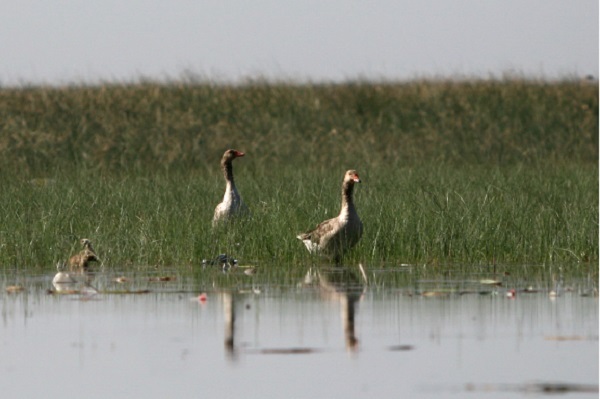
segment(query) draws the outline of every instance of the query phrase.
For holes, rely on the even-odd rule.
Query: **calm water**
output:
[[[18,281],[25,291],[1,294],[2,323],[0,329],[0,385],[3,397],[166,398],[230,397],[265,398],[362,398],[366,397],[499,398],[550,394],[566,391],[561,397],[598,397],[598,298],[579,285],[565,286],[555,298],[546,290],[527,292],[518,289],[512,298],[509,289],[479,282],[461,290],[446,290],[441,282],[425,282],[409,287],[380,288],[362,284],[359,276],[323,271],[309,274],[294,285],[281,286],[250,284],[231,289],[203,288],[179,275],[174,281],[150,282],[150,276],[132,276],[129,282],[118,284],[109,276],[98,276],[88,288],[78,283],[71,294],[58,294],[51,282],[53,275],[22,278]],[[3,288],[15,283],[14,277],[1,277]]]

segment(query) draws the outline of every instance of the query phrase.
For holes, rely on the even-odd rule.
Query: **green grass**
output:
[[[87,87],[3,89],[0,94],[0,167],[5,171],[38,175],[75,167],[120,173],[174,170],[210,173],[224,150],[232,146],[242,148],[255,158],[250,166],[258,172],[275,167],[292,165],[318,172],[329,170],[334,165],[357,164],[356,168],[387,166],[394,168],[436,163],[495,165],[522,163],[577,163],[596,164],[598,156],[598,84],[573,81],[551,83],[516,81],[437,82],[418,81],[399,84],[295,85],[252,83],[242,86],[218,86],[207,84],[145,84]]]
[[[215,177],[181,175],[96,179],[93,174],[83,174],[75,178],[59,178],[42,187],[15,179],[5,183],[2,196],[0,264],[22,268],[51,266],[78,248],[77,238],[90,237],[105,263],[117,267],[186,267],[200,264],[201,260],[223,252],[232,253],[246,263],[267,263],[287,267],[312,260],[294,235],[339,212],[340,180],[344,170],[332,171],[318,179],[300,171],[291,179],[282,177],[279,171],[257,176],[245,171],[243,161],[237,161],[238,186],[245,200],[250,204],[253,218],[224,231],[213,231],[211,227],[212,211],[222,197],[223,183]],[[531,263],[585,265],[596,264],[598,256],[597,172],[578,168],[559,168],[555,170],[516,167],[499,169],[424,167],[417,169],[400,169],[393,171],[367,170],[362,174],[363,182],[356,190],[356,204],[365,225],[365,234],[358,247],[348,257],[347,262],[363,261],[371,265],[411,263],[438,265],[448,263],[476,264],[509,263]]]
[[[346,169],[357,168],[364,182],[356,190],[356,203],[366,231],[359,245],[346,259],[347,263],[363,262],[374,267],[412,263],[434,268],[445,265],[540,264],[598,273],[598,86],[572,81],[553,83],[518,81],[485,82],[413,82],[401,84],[294,85],[255,83],[237,87],[205,84],[158,85],[149,83],[124,86],[0,89],[0,267],[20,270],[49,269],[78,249],[77,238],[90,237],[105,265],[116,269],[167,268],[195,269],[203,259],[227,251],[246,263],[269,265],[272,270],[285,270],[314,262],[295,235],[338,213],[341,179]],[[228,146],[245,151],[247,156],[233,163],[238,186],[254,217],[226,231],[211,230],[212,211],[223,195],[224,186],[217,162]]]

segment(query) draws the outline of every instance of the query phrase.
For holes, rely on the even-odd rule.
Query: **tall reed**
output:
[[[219,86],[206,83],[159,85],[150,83],[85,87],[0,89],[0,266],[19,269],[50,268],[78,249],[77,238],[90,237],[105,265],[117,268],[197,268],[202,260],[226,251],[248,263],[268,263],[274,271],[314,261],[294,235],[339,212],[341,178],[346,169],[357,168],[364,182],[356,189],[356,205],[365,225],[365,235],[346,260],[386,266],[407,263],[434,266],[450,262],[468,264],[520,263],[567,264],[572,268],[590,268],[598,262],[598,85],[575,81],[551,82],[509,81],[441,82],[421,81],[392,84],[294,85],[253,82],[239,86]],[[213,231],[210,224],[214,207],[222,197],[224,186],[218,164],[224,149],[232,146],[248,153],[235,167],[236,183],[252,212],[252,218],[224,231]]]

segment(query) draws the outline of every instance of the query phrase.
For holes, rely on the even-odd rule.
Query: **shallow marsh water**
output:
[[[441,398],[472,397],[497,398],[563,393],[567,397],[598,397],[598,302],[596,282],[577,280],[563,282],[555,297],[543,282],[531,288],[527,282],[498,285],[494,279],[454,275],[452,279],[415,280],[410,284],[364,284],[360,271],[311,268],[294,283],[275,284],[261,279],[260,275],[234,277],[215,272],[211,275],[138,273],[116,283],[117,274],[98,274],[88,287],[81,282],[59,292],[52,284],[52,275],[14,277],[8,273],[0,278],[5,289],[1,296],[0,385],[4,397],[138,397],[153,398],[176,397],[320,398],[405,397]],[[377,281],[377,271],[369,272],[367,278]],[[19,285],[12,293],[9,286]]]

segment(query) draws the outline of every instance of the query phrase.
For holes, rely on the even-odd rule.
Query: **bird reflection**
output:
[[[311,268],[307,273],[304,282],[310,284],[318,284],[319,291],[324,299],[328,300],[339,301],[341,308],[341,318],[344,331],[346,349],[351,352],[355,352],[358,349],[359,341],[355,333],[355,316],[358,302],[365,290],[364,278],[365,276],[361,265],[360,267],[362,279],[350,268],[346,267],[323,267],[316,269]]]
[[[231,292],[223,292],[222,297],[223,304],[225,333],[224,336],[224,344],[226,353],[231,360],[236,360],[237,356],[235,345],[235,307],[234,294]]]
[[[366,279],[361,267],[361,276],[348,267],[327,268],[309,269],[302,284],[304,286],[315,286],[324,299],[340,302],[340,316],[343,324],[345,347],[350,352],[356,352],[360,344],[355,332],[355,317],[358,303],[366,289]],[[233,361],[237,360],[239,352],[235,336],[236,322],[236,304],[243,295],[235,292],[227,291],[221,294],[224,316],[224,347],[227,358]],[[284,349],[276,353],[309,353],[313,351],[309,349],[299,352],[297,347],[288,350]]]

